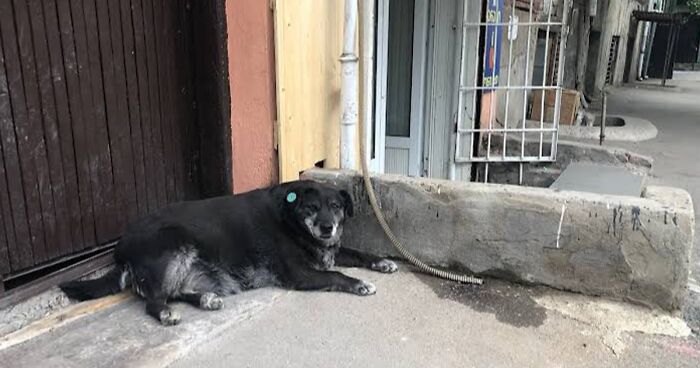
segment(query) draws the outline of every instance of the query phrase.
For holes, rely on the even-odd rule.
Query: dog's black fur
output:
[[[181,317],[166,304],[169,300],[181,300],[208,310],[220,309],[223,305],[221,296],[249,289],[272,285],[299,290],[321,290],[338,291],[364,295],[374,294],[376,288],[371,284],[330,270],[333,266],[364,267],[387,273],[397,271],[397,265],[391,261],[342,247],[340,243],[345,218],[353,215],[353,204],[349,193],[331,186],[309,181],[299,181],[237,195],[178,203],[142,218],[129,225],[115,251],[116,266],[102,277],[94,280],[68,282],[59,286],[69,297],[80,300],[92,299],[119,292],[130,283],[134,291],[146,299],[146,311],[165,325],[177,324]]]

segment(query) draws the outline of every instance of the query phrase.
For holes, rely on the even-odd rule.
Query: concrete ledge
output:
[[[625,149],[607,146],[602,146],[563,140],[558,140],[557,158],[556,162],[525,165],[523,175],[523,184],[527,186],[542,187],[549,187],[567,166],[573,162],[592,163],[616,167],[623,167],[634,174],[647,175],[652,171],[653,159]],[[501,184],[519,184],[519,163],[505,163],[497,165],[491,165],[489,171],[489,182]],[[520,140],[509,136],[508,139],[509,155],[518,155],[519,151],[512,151],[515,149],[519,150],[521,145]],[[535,141],[526,141],[525,150],[527,155],[538,155],[539,143]],[[502,146],[502,139],[495,139],[492,145],[494,152],[501,152]],[[484,166],[479,164],[478,169],[479,178],[483,177]],[[545,140],[545,147],[551,146],[551,141]]]
[[[615,147],[595,145],[563,140],[558,140],[558,148],[557,163],[563,169],[572,162],[587,162],[608,165],[618,167],[624,167],[630,171],[639,174],[647,175],[651,172],[653,164],[653,158],[624,149]]]
[[[667,310],[677,310],[685,299],[694,227],[694,213],[690,195],[683,190],[663,187],[648,187],[643,198],[618,197],[576,192],[558,192],[549,189],[490,184],[462,183],[439,180],[383,175],[372,179],[387,220],[404,244],[420,258],[431,264],[467,269],[475,273],[546,285],[560,289],[627,300]],[[356,216],[348,222],[344,239],[347,246],[385,255],[397,255],[386,239],[371,211],[361,177],[356,172],[312,170],[303,174],[304,178],[333,183],[350,190],[356,202]]]
[[[640,142],[656,138],[658,134],[657,128],[648,120],[636,117],[624,115],[609,115],[608,118],[619,118],[624,120],[624,126],[607,126],[605,131],[606,141],[627,141]],[[597,140],[600,136],[600,126],[580,126],[560,125],[559,130],[559,136],[571,137]],[[597,122],[602,119],[599,114],[595,116]]]
[[[605,134],[606,136],[605,141],[625,141],[640,142],[656,138],[658,134],[658,130],[653,123],[645,119],[628,115],[610,114],[607,119],[616,118],[624,120],[624,125],[618,126],[607,124]],[[567,125],[561,124],[559,127],[559,137],[564,137],[597,140],[600,138],[600,126],[572,125]],[[527,127],[540,128],[540,121],[527,120]],[[598,125],[601,119],[601,112],[596,112],[593,116]],[[541,126],[548,129],[554,128],[553,124],[544,122]]]

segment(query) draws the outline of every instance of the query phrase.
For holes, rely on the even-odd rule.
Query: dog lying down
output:
[[[310,181],[299,181],[237,195],[177,203],[135,221],[128,226],[114,253],[116,266],[102,277],[92,280],[67,282],[59,286],[70,298],[81,300],[93,299],[120,292],[130,284],[135,293],[146,299],[146,312],[167,326],[180,323],[180,316],[167,305],[168,300],[180,300],[207,310],[217,310],[223,307],[222,296],[267,286],[276,286],[298,290],[321,290],[345,292],[363,296],[375,294],[375,285],[330,270],[335,266],[362,267],[385,273],[397,272],[397,265],[389,260],[341,247],[344,219],[353,215],[353,204],[349,193],[331,186]]]

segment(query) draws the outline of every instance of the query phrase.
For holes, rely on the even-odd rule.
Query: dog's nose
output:
[[[330,234],[333,230],[333,225],[331,224],[322,224],[319,226],[322,233],[323,234]]]

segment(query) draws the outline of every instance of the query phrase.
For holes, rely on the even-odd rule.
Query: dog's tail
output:
[[[70,298],[82,301],[87,300],[94,299],[117,293],[123,290],[126,286],[129,273],[128,269],[124,263],[118,263],[115,267],[104,275],[98,278],[90,280],[65,282],[59,285],[60,289]]]

